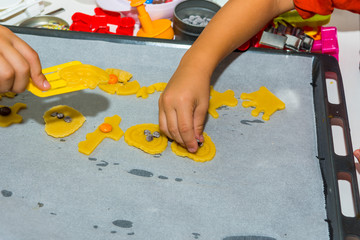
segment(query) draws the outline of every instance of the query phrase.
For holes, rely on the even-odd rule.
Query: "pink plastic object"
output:
[[[123,35],[127,35],[132,36],[134,31],[135,19],[128,17],[121,17],[120,13],[111,12],[105,11],[100,8],[94,8],[95,15],[93,16],[78,12],[74,13],[72,17],[73,22],[70,27],[70,30],[75,31],[93,32]],[[111,31],[109,25],[113,25],[116,27],[116,31]]]
[[[312,52],[317,52],[330,55],[334,57],[338,60],[339,60],[339,48],[337,36],[337,31],[336,27],[321,27],[321,40],[315,40],[312,48]]]

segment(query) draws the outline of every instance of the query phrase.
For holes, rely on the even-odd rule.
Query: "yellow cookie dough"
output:
[[[109,74],[113,74],[117,76],[118,77],[118,81],[121,83],[126,83],[131,79],[133,75],[130,73],[126,71],[119,69],[112,68],[108,68],[107,70],[106,68],[106,72]]]
[[[218,108],[225,105],[232,107],[233,107],[237,106],[238,102],[239,101],[235,98],[235,94],[233,90],[227,90],[223,93],[215,91],[211,85],[210,95],[211,97],[209,104],[208,112],[212,117],[217,118],[219,117],[219,115],[216,110]]]
[[[129,95],[136,94],[140,88],[140,83],[139,85],[138,81],[134,80],[134,81],[123,83],[107,84],[100,84],[99,87],[102,90],[111,94],[124,95]]]
[[[167,83],[161,82],[150,85],[150,86],[147,87],[145,86],[140,89],[136,94],[137,97],[142,97],[143,99],[148,98],[149,94],[151,94],[155,92],[155,90],[159,92],[164,90],[166,87]]]
[[[263,85],[259,90],[251,93],[242,93],[240,97],[242,99],[247,100],[249,101],[243,101],[242,106],[246,108],[249,107],[255,107],[255,108],[251,113],[254,117],[258,116],[260,112],[264,112],[262,118],[263,120],[267,121],[269,120],[271,115],[278,110],[281,110],[285,109],[285,103],[283,102],[265,87]]]
[[[120,127],[119,126],[119,125],[121,121],[121,117],[117,115],[115,115],[111,117],[106,117],[103,124],[99,125],[99,126],[94,132],[86,134],[86,140],[81,142],[78,144],[78,148],[79,152],[80,152],[87,155],[91,154],[98,145],[106,138],[110,138],[116,141],[117,141],[122,137],[124,133]]]
[[[129,80],[132,78],[132,74],[123,70],[119,69],[109,68],[110,69],[106,69],[106,71],[109,75],[115,78],[114,82],[113,79],[108,81],[101,84],[99,84],[99,88],[102,90],[111,94],[124,95],[130,95],[138,93],[136,92],[140,89],[140,85],[137,80],[131,81]]]
[[[128,129],[127,130],[124,137],[125,141],[128,145],[136,147],[142,150],[147,153],[152,154],[159,154],[163,152],[166,148],[168,144],[168,140],[166,136],[160,133],[159,125],[155,124],[147,123],[143,124],[141,124],[133,126]],[[155,132],[159,133],[159,137],[149,137],[153,139],[150,140],[150,142],[148,137],[148,141],[147,139],[147,135],[145,134],[145,130],[151,131],[150,132],[153,136]]]
[[[22,122],[22,116],[21,116],[18,114],[17,114],[20,109],[28,107],[27,106],[27,105],[23,103],[15,103],[12,107],[8,107],[11,111],[12,112],[8,115],[4,116],[0,115],[0,127],[7,127],[14,123],[18,123]],[[0,105],[0,108],[5,107],[7,107],[8,106]]]
[[[172,141],[171,147],[172,151],[177,155],[183,157],[187,157],[195,161],[200,162],[204,162],[209,161],[213,159],[216,153],[216,148],[210,137],[204,132],[203,131],[204,140],[203,144],[198,150],[196,153],[191,153],[189,152],[183,147],[174,141],[173,143]]]
[[[86,119],[80,112],[68,106],[64,105],[58,105],[50,109],[44,114],[43,118],[45,122],[45,130],[47,134],[53,137],[58,138],[65,137],[70,135],[76,131],[82,126]],[[59,118],[56,113],[63,114],[63,118]]]
[[[14,98],[17,94],[12,92],[8,92],[4,93],[0,93],[0,99],[1,101],[2,97]]]

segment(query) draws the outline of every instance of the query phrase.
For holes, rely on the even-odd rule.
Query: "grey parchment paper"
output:
[[[61,239],[125,239],[158,240],[211,239],[239,240],[248,235],[280,240],[284,239],[321,240],[329,239],[322,180],[317,155],[315,119],[311,82],[313,58],[308,57],[249,51],[242,54],[235,53],[224,60],[213,76],[214,89],[221,92],[232,89],[239,100],[237,107],[223,107],[218,110],[220,117],[216,119],[208,117],[205,130],[215,143],[217,152],[215,158],[211,162],[200,163],[174,155],[169,147],[159,156],[149,155],[136,148],[128,146],[122,137],[118,142],[106,138],[89,157],[78,152],[77,145],[107,117],[117,114],[122,118],[120,125],[123,131],[134,125],[144,123],[158,123],[158,112],[157,103],[160,93],[156,92],[146,99],[138,98],[134,95],[126,96],[110,95],[98,89],[81,91],[47,98],[39,98],[26,91],[12,99],[3,97],[0,104],[10,106],[17,102],[27,103],[27,108],[18,113],[23,116],[23,123],[0,129],[0,192],[0,239],[10,240]],[[75,60],[102,68],[118,68],[131,72],[134,78],[144,87],[157,82],[167,82],[170,78],[186,49],[154,46],[114,43],[102,41],[19,35],[38,52],[44,68]],[[42,115],[50,108],[59,104],[71,106],[81,112],[86,118],[84,125],[71,136],[59,140],[45,134]],[[261,86],[265,86],[286,103],[286,109],[275,113],[267,122],[251,115],[251,108],[241,107],[240,93],[257,91]]]

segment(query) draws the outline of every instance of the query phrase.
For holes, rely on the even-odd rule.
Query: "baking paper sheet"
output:
[[[249,236],[280,240],[285,239],[311,239],[322,240],[329,239],[322,180],[317,155],[315,119],[312,91],[312,58],[285,54],[274,54],[256,51],[249,51],[242,54],[234,53],[221,64],[214,75],[214,89],[221,92],[231,88],[239,100],[238,106],[220,108],[218,119],[208,118],[205,130],[211,137],[216,146],[217,154],[211,162],[200,163],[174,155],[169,147],[159,156],[149,155],[136,148],[128,146],[122,137],[118,142],[106,138],[90,156],[78,153],[77,145],[107,117],[117,114],[122,118],[120,125],[123,131],[136,124],[149,123],[158,123],[157,103],[160,93],[154,93],[146,99],[138,98],[134,95],[126,96],[110,95],[98,89],[81,91],[48,98],[39,98],[28,92],[20,94],[13,99],[3,98],[0,104],[10,106],[17,102],[27,103],[27,108],[19,112],[24,118],[23,123],[0,129],[1,152],[0,189],[0,237],[7,240],[32,239],[139,239],[144,240],[173,239],[212,239],[239,240]],[[124,44],[101,41],[70,39],[24,35],[19,35],[38,52],[44,68],[75,60],[102,68],[118,68],[131,72],[134,78],[144,87],[157,82],[166,82],[170,78],[186,49],[141,45]],[[44,130],[43,114],[52,107],[59,104],[71,106],[81,112],[87,119],[83,127],[69,137],[58,139],[48,136]],[[240,94],[257,91],[261,86],[265,86],[286,104],[286,109],[277,112],[266,122],[259,117],[251,116],[251,108],[242,108]]]

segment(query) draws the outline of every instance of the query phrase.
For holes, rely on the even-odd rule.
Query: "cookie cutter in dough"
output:
[[[100,83],[107,82],[109,79],[109,74],[104,70],[95,66],[83,64],[79,61],[73,61],[43,69],[42,71],[46,78],[49,82],[51,86],[50,90],[46,91],[42,91],[33,84],[31,78],[27,89],[35,95],[41,97],[47,97],[67,93],[81,90],[89,88],[94,89]]]

